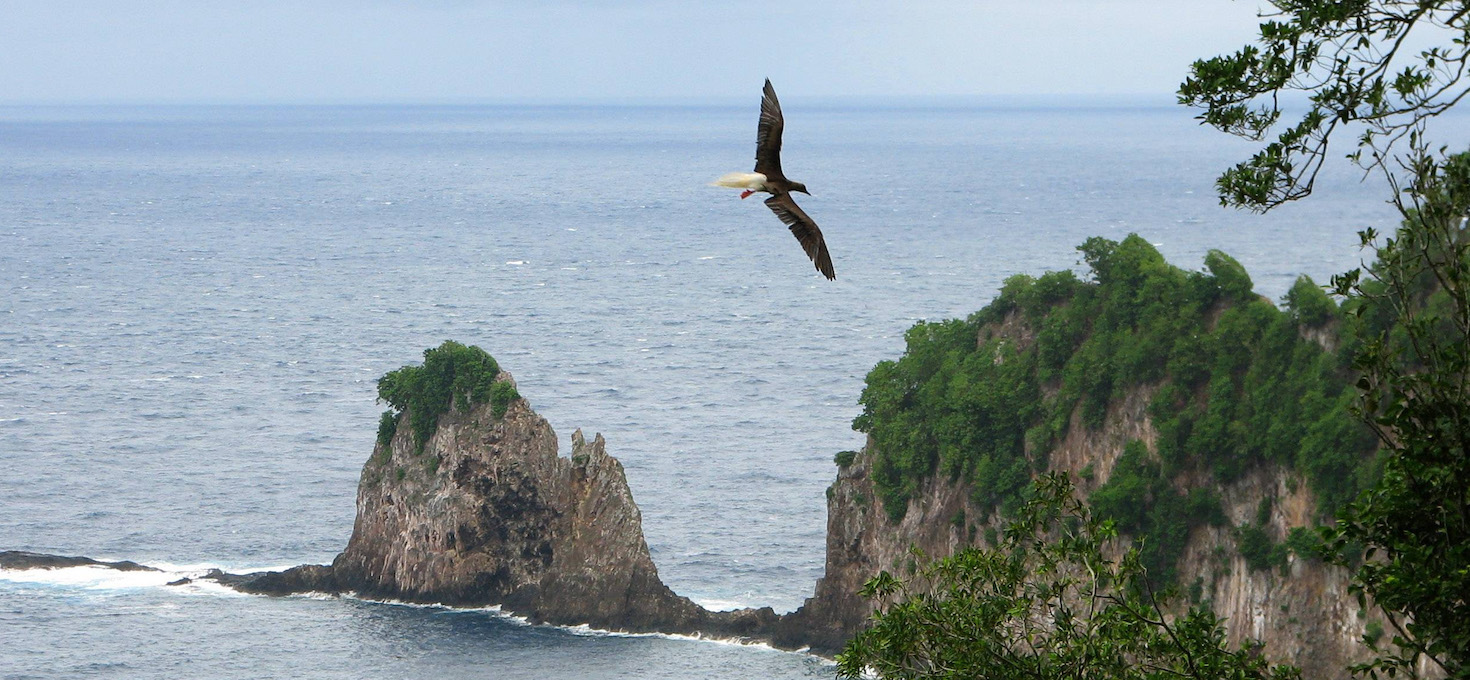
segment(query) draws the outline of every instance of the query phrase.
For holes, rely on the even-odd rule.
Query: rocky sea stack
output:
[[[331,566],[340,588],[367,596],[458,605],[499,604],[533,619],[629,630],[689,629],[704,611],[685,598],[678,597],[661,582],[642,533],[640,511],[632,499],[621,464],[607,453],[601,435],[586,443],[579,429],[573,436],[573,457],[559,457],[555,432],[523,399],[514,399],[499,418],[489,403],[445,414],[419,453],[411,429],[401,427],[389,443],[379,444],[360,479],[354,533],[346,549]],[[496,381],[512,380],[502,371]]]
[[[770,608],[714,613],[671,591],[660,579],[641,530],[641,516],[618,460],[608,454],[601,434],[588,443],[579,430],[572,435],[572,457],[559,457],[556,433],[515,391],[513,378],[489,360],[494,380],[478,393],[509,395],[501,399],[444,399],[449,408],[435,417],[432,427],[415,426],[413,407],[385,416],[384,429],[359,481],[355,527],[347,548],[329,565],[307,565],[284,571],[239,576],[217,573],[210,577],[246,592],[278,595],[304,592],[349,593],[364,597],[461,606],[496,605],[533,621],[632,632],[663,632],[728,637],[764,636],[778,618]]]

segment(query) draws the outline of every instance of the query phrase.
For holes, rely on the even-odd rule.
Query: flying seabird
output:
[[[790,192],[795,191],[810,195],[804,184],[787,179],[781,171],[780,152],[784,122],[779,102],[770,81],[765,79],[757,137],[755,172],[736,172],[723,175],[712,183],[717,186],[744,189],[740,196],[743,200],[756,192],[765,192],[772,195],[764,202],[796,237],[819,271],[829,280],[836,280],[831,260],[821,232],[817,225],[795,202]]]

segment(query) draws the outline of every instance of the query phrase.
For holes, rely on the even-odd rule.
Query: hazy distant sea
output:
[[[0,677],[421,678],[786,678],[830,675],[830,667],[808,656],[723,644],[526,626],[497,614],[330,599],[242,597],[216,588],[161,588],[163,581],[212,565],[238,570],[329,561],[350,535],[358,473],[375,440],[375,378],[448,338],[483,346],[517,377],[522,395],[556,427],[565,451],[574,428],[602,432],[627,471],[662,578],[677,591],[711,606],[798,607],[822,572],[826,500],[834,453],[863,444],[850,427],[864,375],[875,362],[901,354],[903,331],[915,321],[967,315],[987,303],[1007,276],[1076,266],[1075,246],[1089,236],[1144,235],[1178,265],[1197,269],[1207,249],[1219,247],[1245,263],[1262,294],[1278,299],[1300,272],[1322,280],[1357,263],[1355,230],[1394,224],[1381,188],[1334,164],[1314,199],[1263,217],[1218,208],[1212,179],[1252,148],[1196,126],[1185,109],[1137,106],[965,108],[803,106],[799,93],[786,93],[785,170],[815,194],[798,200],[825,230],[839,280],[821,280],[786,229],[760,203],[705,183],[752,164],[756,101],[748,107],[0,108],[0,547],[139,561],[171,569],[165,576],[0,571]]]

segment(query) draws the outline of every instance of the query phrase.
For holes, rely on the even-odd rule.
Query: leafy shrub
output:
[[[1262,526],[1248,524],[1240,527],[1237,531],[1238,549],[1251,570],[1264,570],[1274,567],[1285,567],[1288,553],[1287,545],[1274,542]]]
[[[1255,516],[1256,524],[1260,526],[1264,526],[1268,524],[1270,518],[1273,505],[1273,501],[1271,497],[1267,496],[1262,498],[1258,503]]]
[[[1302,559],[1320,560],[1324,558],[1325,543],[1319,532],[1305,527],[1294,527],[1288,533],[1285,543],[1289,552],[1296,555]]]
[[[1118,530],[1141,538],[1140,555],[1150,581],[1159,584],[1169,584],[1175,580],[1177,561],[1182,556],[1191,528],[1207,524],[1218,525],[1224,522],[1223,508],[1217,495],[1211,489],[1197,488],[1184,495],[1175,490],[1159,464],[1151,460],[1143,443],[1134,439],[1126,445],[1107,483],[1094,492],[1089,500],[1097,518],[1113,520]]]
[[[398,421],[397,415],[393,410],[389,410],[382,413],[377,432],[377,444],[382,447],[388,447],[396,433]]]
[[[1365,631],[1363,637],[1365,643],[1371,647],[1377,644],[1383,638],[1385,631],[1383,625],[1378,620],[1369,620],[1365,626]]]
[[[845,468],[851,465],[855,459],[858,452],[849,450],[847,451],[842,451],[835,454],[834,459],[835,464],[841,468]]]
[[[1326,293],[1325,289],[1317,285],[1308,275],[1300,275],[1286,295],[1286,304],[1291,313],[1304,325],[1310,327],[1320,326],[1337,317],[1339,311],[1337,303]]]
[[[510,382],[496,382],[491,387],[490,398],[493,416],[498,419],[504,416],[512,402],[521,398],[516,388]]]
[[[1211,249],[1207,254],[1204,262],[1206,267],[1215,278],[1223,297],[1228,300],[1246,301],[1253,297],[1253,285],[1251,279],[1243,266],[1235,259],[1219,250]]]
[[[379,400],[385,402],[407,417],[414,436],[415,454],[422,453],[425,444],[436,428],[439,417],[453,408],[465,409],[491,399],[495,378],[499,372],[498,364],[488,353],[476,346],[468,346],[452,341],[446,341],[438,347],[425,350],[423,365],[417,366],[409,365],[385,374],[378,381]]]
[[[1197,487],[1189,491],[1184,501],[1185,514],[1191,526],[1209,525],[1214,526],[1221,526],[1225,524],[1226,518],[1221,501],[1218,495],[1212,488],[1204,487]]]

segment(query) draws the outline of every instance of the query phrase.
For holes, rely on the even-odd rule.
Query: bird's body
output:
[[[764,202],[782,222],[788,226],[818,270],[829,280],[836,280],[831,260],[821,232],[814,221],[794,202],[791,192],[808,193],[804,184],[787,179],[781,169],[780,152],[784,119],[772,85],[767,78],[764,85],[757,139],[756,163],[753,172],[726,173],[712,183],[717,186],[742,189],[741,199],[759,191],[772,195]]]

